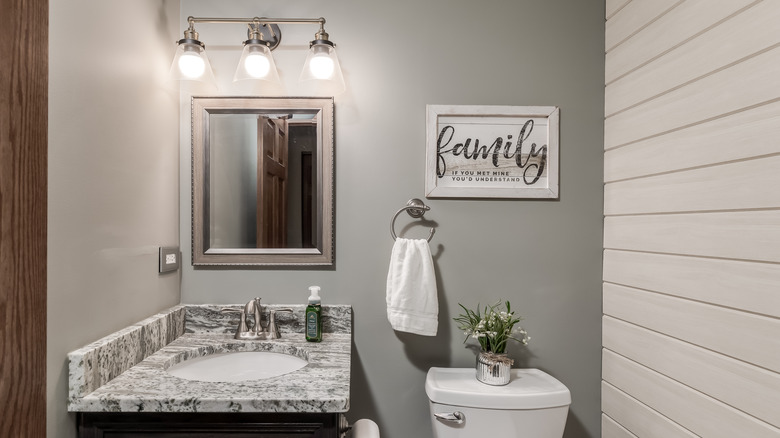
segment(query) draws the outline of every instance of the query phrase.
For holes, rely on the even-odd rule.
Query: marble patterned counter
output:
[[[232,336],[238,323],[238,315],[219,313],[222,308],[239,306],[202,305],[198,306],[177,306],[138,323],[69,354],[70,391],[68,410],[76,412],[344,412],[349,410],[351,335],[351,306],[323,306],[324,336],[321,343],[305,342],[302,322],[305,306],[269,306],[263,310],[291,307],[294,313],[277,313],[282,339],[259,341],[236,340]],[[271,378],[228,383],[184,380],[167,373],[166,368],[189,358],[208,354],[237,351],[270,351],[292,354],[307,360],[308,364],[298,371]]]

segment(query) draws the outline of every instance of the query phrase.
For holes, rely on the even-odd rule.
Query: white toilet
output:
[[[504,386],[492,386],[481,383],[475,378],[475,368],[435,368],[430,368],[427,375],[425,387],[429,400],[435,438],[480,438],[492,436],[503,437],[562,438],[571,398],[569,390],[558,380],[546,373],[537,369],[512,369],[510,383]]]

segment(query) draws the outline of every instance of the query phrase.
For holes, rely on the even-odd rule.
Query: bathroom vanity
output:
[[[109,437],[243,436],[339,437],[342,415],[349,409],[351,330],[351,306],[323,306],[323,341],[318,343],[305,342],[303,332],[303,306],[266,306],[265,312],[284,307],[293,309],[292,313],[280,313],[277,317],[281,338],[270,340],[239,340],[234,337],[239,318],[235,313],[224,313],[223,309],[237,310],[239,306],[204,305],[200,306],[177,306],[68,354],[70,387],[68,410],[78,413],[79,437]],[[306,361],[302,368],[271,377],[256,379],[252,376],[234,381],[206,381],[209,377],[183,378],[172,374],[171,368],[199,358],[250,352],[264,359],[268,353],[291,356]]]
[[[270,437],[274,436],[285,437],[300,437],[335,438],[339,437],[339,414],[263,414],[254,413],[232,414],[202,413],[83,413],[79,415],[78,437],[83,438],[111,437],[116,438],[131,438],[152,437],[156,438],[193,437]]]

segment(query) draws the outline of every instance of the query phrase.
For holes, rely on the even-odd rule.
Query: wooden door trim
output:
[[[48,1],[0,0],[0,69],[0,358],[0,436],[39,437],[46,435],[46,280],[47,172],[48,52]]]

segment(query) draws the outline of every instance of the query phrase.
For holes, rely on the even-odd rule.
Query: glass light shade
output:
[[[205,49],[199,41],[190,39],[184,39],[179,41],[174,59],[171,66],[170,73],[172,78],[178,80],[211,81],[213,75],[209,61],[205,53]]]
[[[233,79],[235,81],[255,79],[253,80],[263,80],[278,83],[279,78],[274,61],[269,48],[258,40],[247,40],[246,42]]]
[[[343,77],[335,48],[330,44],[317,40],[313,41],[307,57],[300,77],[300,81],[306,81],[311,80],[320,81],[328,84],[328,88],[335,94],[345,91],[345,86]]]

